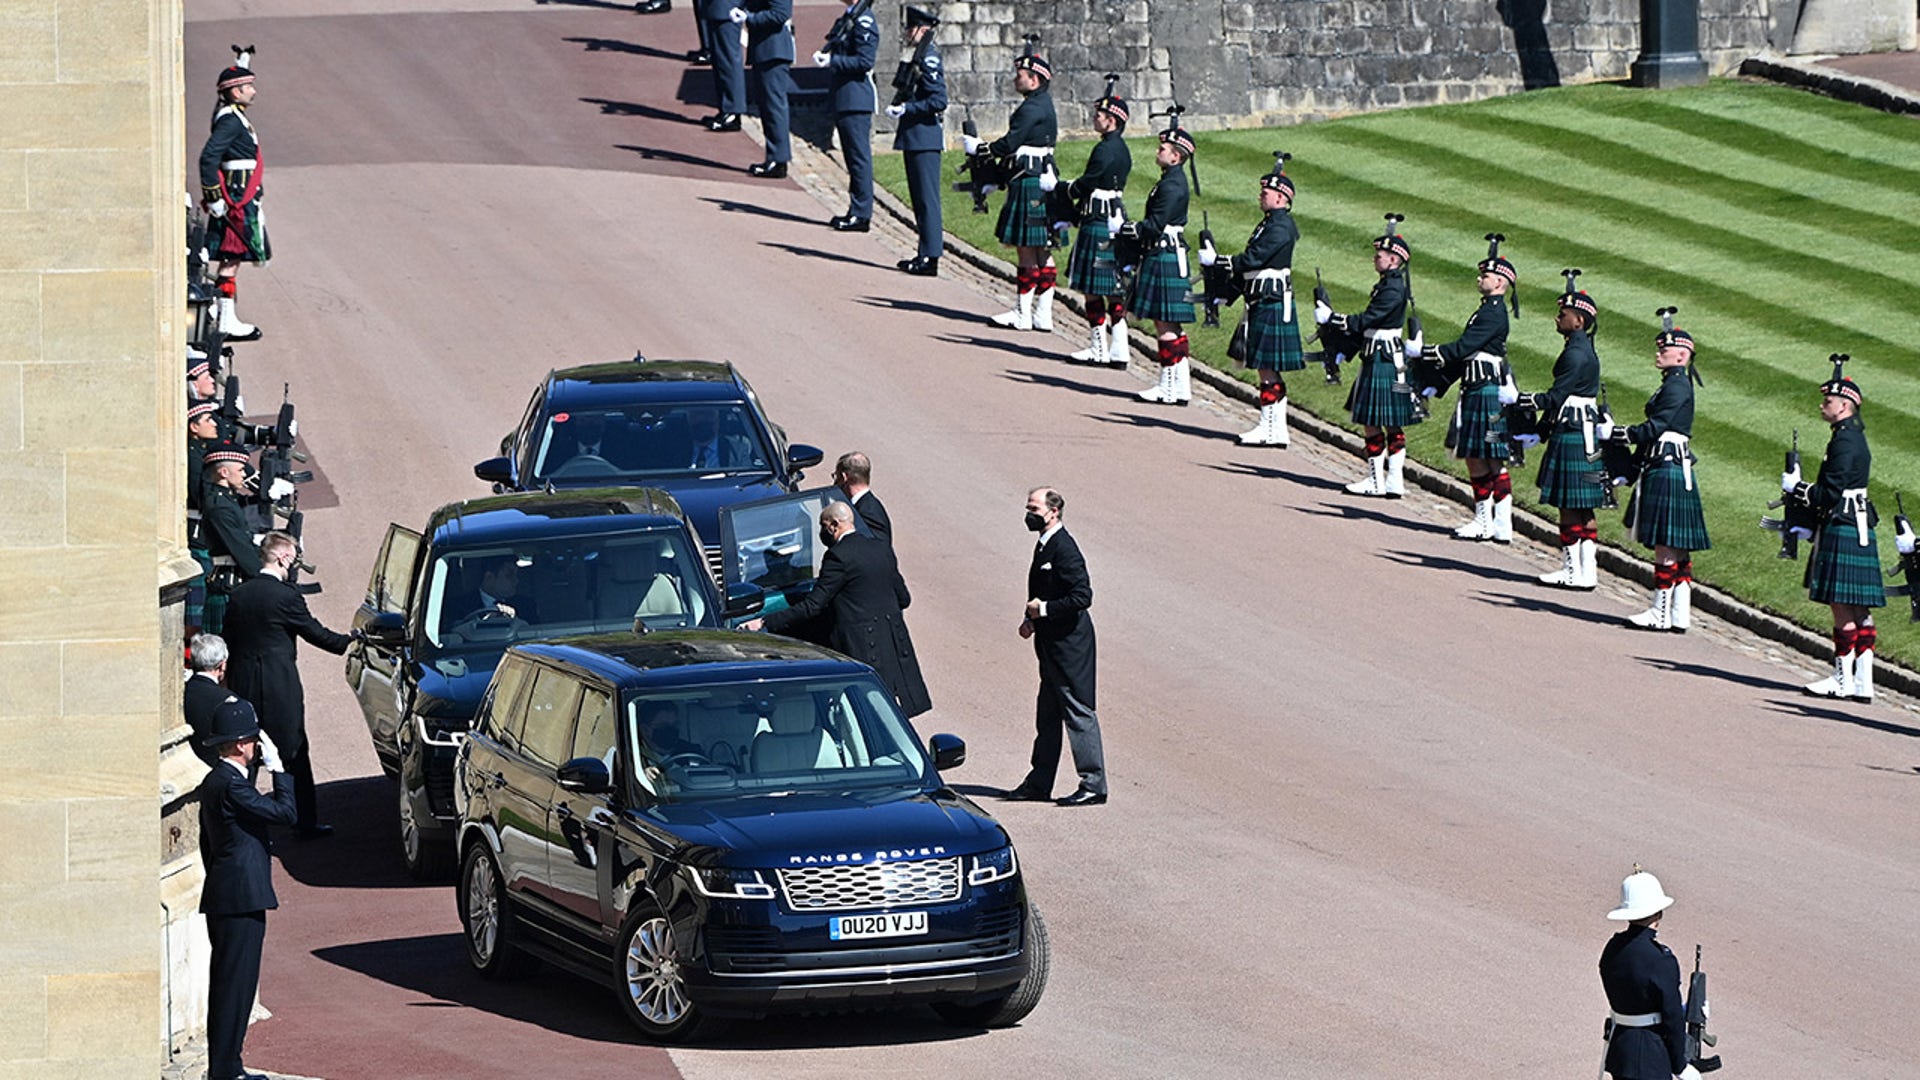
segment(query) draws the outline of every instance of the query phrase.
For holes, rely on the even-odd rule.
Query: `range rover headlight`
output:
[[[691,869],[691,876],[697,891],[705,896],[744,899],[774,899],[774,890],[759,870],[722,867],[697,867]]]
[[[971,861],[971,868],[968,875],[968,884],[974,886],[985,885],[1012,877],[1017,871],[1017,858],[1012,847],[1008,846],[998,850],[974,856]]]

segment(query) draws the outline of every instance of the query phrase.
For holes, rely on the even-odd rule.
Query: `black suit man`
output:
[[[1028,529],[1040,533],[1028,574],[1025,617],[1019,628],[1020,637],[1032,639],[1039,665],[1040,685],[1036,705],[1036,734],[1029,775],[1007,795],[1011,799],[1039,801],[1050,798],[1061,749],[1063,726],[1079,779],[1077,790],[1057,803],[1062,806],[1088,806],[1106,803],[1108,795],[1101,738],[1095,707],[1096,641],[1091,615],[1092,589],[1084,557],[1063,524],[1064,499],[1056,490],[1041,487],[1028,494],[1025,519]]]
[[[208,1014],[209,1080],[254,1080],[260,1075],[244,1071],[242,1049],[258,984],[267,910],[278,907],[272,884],[269,826],[293,824],[296,814],[293,786],[271,741],[262,735],[251,705],[231,698],[218,708],[202,745],[214,749],[217,761],[199,788],[200,846],[205,872],[200,910],[206,917],[211,950]],[[262,795],[255,789],[252,770],[257,758],[272,773],[273,795]]]
[[[228,686],[235,695],[254,704],[264,730],[282,750],[293,782],[298,810],[297,835],[306,840],[330,835],[332,827],[318,823],[315,788],[304,722],[304,694],[297,665],[297,642],[302,639],[335,655],[344,654],[353,637],[327,629],[312,616],[299,589],[285,579],[297,556],[297,543],[288,533],[270,532],[260,546],[262,572],[233,593],[226,618],[226,639],[229,647]]]
[[[871,462],[867,455],[857,450],[842,455],[836,463],[833,480],[834,485],[844,494],[869,536],[891,544],[891,522],[886,510],[878,497],[870,490]]]
[[[889,543],[856,533],[853,509],[843,502],[829,503],[820,513],[820,540],[829,547],[813,589],[799,604],[743,625],[745,629],[777,632],[831,612],[830,646],[873,667],[881,681],[893,694],[907,717],[927,712],[932,706],[902,613],[912,602]]]
[[[189,665],[193,671],[183,687],[183,716],[192,733],[191,744],[196,754],[211,768],[219,762],[216,749],[202,741],[211,734],[214,717],[218,708],[234,696],[223,683],[228,656],[228,648],[220,636],[203,632],[195,636],[189,648]]]

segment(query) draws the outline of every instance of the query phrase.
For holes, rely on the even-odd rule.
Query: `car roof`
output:
[[[433,512],[425,531],[436,547],[461,546],[549,535],[566,535],[681,527],[687,516],[672,495],[660,489],[643,487],[602,487],[559,491],[508,493],[446,504]]]
[[[548,374],[548,408],[604,404],[611,405],[643,401],[678,402],[713,402],[746,400],[747,392],[738,373],[731,363],[690,360],[634,360],[557,369]]]
[[[685,630],[642,634],[622,633],[587,635],[513,646],[512,651],[561,663],[622,688],[654,687],[747,682],[776,679],[858,675],[871,671],[866,666],[823,647],[774,635],[725,630]]]

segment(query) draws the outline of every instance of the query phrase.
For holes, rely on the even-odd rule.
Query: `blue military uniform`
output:
[[[902,152],[909,192],[918,232],[917,256],[897,264],[912,273],[935,274],[944,247],[940,189],[941,153],[944,148],[943,116],[949,100],[939,51],[932,39],[932,27],[938,20],[918,8],[907,8],[908,26],[924,25],[929,27],[910,61],[897,73],[895,106],[903,111],[898,115],[893,148]]]
[[[1686,1068],[1685,1005],[1680,993],[1680,966],[1674,954],[1656,939],[1654,927],[1634,924],[1614,935],[1604,948],[1599,964],[1600,977],[1613,1015],[1604,1067],[1614,1080],[1669,1080]]]
[[[874,18],[867,12],[855,17],[851,6],[829,34],[829,106],[835,116],[838,136],[849,177],[849,207],[847,213],[833,223],[836,228],[865,228],[873,214],[873,188],[871,134],[877,96],[872,74],[878,58],[879,35]]]
[[[748,170],[753,174],[776,177],[785,175],[785,164],[791,160],[789,97],[792,85],[791,66],[796,54],[791,20],[793,13],[792,0],[740,0],[746,12],[746,60],[751,65],[753,81],[757,88],[766,150],[765,162]]]
[[[707,25],[706,38],[715,85],[718,113],[706,122],[711,130],[738,130],[740,114],[745,110],[746,95],[742,28],[731,21],[730,12],[736,5],[735,0],[697,0],[699,17]]]

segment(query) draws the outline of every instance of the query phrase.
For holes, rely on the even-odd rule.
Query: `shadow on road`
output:
[[[1296,511],[1310,516],[1333,517],[1374,522],[1396,528],[1432,535],[1436,531],[1436,527],[1348,503],[1319,503],[1318,509],[1302,506],[1293,507]],[[1333,487],[1343,489],[1345,485],[1333,480]]]
[[[615,149],[632,152],[647,160],[665,161],[708,168],[728,173],[740,175],[742,179],[746,179],[742,166],[723,163],[710,158],[680,152],[658,147],[648,147],[625,144],[614,144]]]
[[[803,216],[742,201],[718,197],[702,196],[700,201],[713,205],[725,213],[742,213],[770,219],[819,227],[826,227],[825,221],[819,218]]]
[[[1782,714],[1842,723],[1891,734],[1920,739],[1920,729],[1888,721],[1872,719],[1857,712],[1844,711],[1840,708],[1828,707],[1790,699],[1776,699],[1765,702],[1770,710]],[[1873,707],[1868,705],[1855,705],[1851,708],[1865,710]]]
[[[1087,418],[1105,423],[1143,428],[1157,428],[1217,442],[1227,433],[1219,429],[1181,423],[1155,415],[1133,414],[1115,414],[1104,416],[1086,414]]]
[[[964,334],[943,334],[935,335],[938,340],[999,351],[1035,360],[1054,361],[1059,359],[1059,354],[1038,347],[996,337]]]
[[[564,41],[583,45],[586,52],[616,52],[686,63],[686,57],[683,51],[670,51],[647,45],[620,40],[595,37],[565,37]]]
[[[1270,466],[1256,465],[1244,462],[1229,462],[1225,463],[1204,463],[1203,467],[1229,474],[1267,479],[1285,480],[1304,487],[1332,491],[1341,490],[1342,486],[1339,482],[1327,477],[1294,472]]]
[[[1470,562],[1447,556],[1405,551],[1383,552],[1383,557],[1402,565],[1464,573],[1491,580],[1514,582],[1524,582],[1529,580],[1528,576],[1520,572]]]
[[[646,104],[591,97],[584,97],[577,100],[598,107],[602,115],[646,118],[671,123],[696,126],[700,123],[697,119],[680,112],[667,110]]]
[[[400,856],[396,811],[397,793],[395,782],[383,775],[324,783],[317,786],[319,819],[335,826],[335,834],[325,839],[309,841],[295,840],[289,831],[276,832],[274,851],[286,872],[297,881],[318,888],[417,888],[422,886],[407,875]]]
[[[856,302],[873,307],[882,307],[905,312],[934,315],[956,321],[977,324],[984,322],[986,316],[978,312],[967,311],[949,306],[921,301],[887,297],[866,296],[857,298]]]
[[[1777,691],[1785,689],[1780,679],[1728,671],[1699,664],[1676,661],[1665,657],[1637,656],[1636,661],[1671,672],[1710,678],[1768,691]]]
[[[780,242],[762,241],[759,245],[782,251],[795,256],[866,267],[878,267],[879,264],[863,259],[810,247]]]
[[[1023,381],[1029,384],[1069,390],[1090,395],[1130,399],[1136,399],[1135,393],[1127,390],[1088,384],[1070,378],[1030,371],[1021,371],[1009,369],[1001,377],[1016,381]]]
[[[1477,595],[1481,602],[1521,610],[1551,614],[1601,625],[1618,625],[1622,623],[1621,616],[1573,607],[1536,597],[1528,597],[1483,592]],[[1538,586],[1545,589],[1550,586]]]
[[[820,1017],[778,1015],[747,1022],[721,1023],[699,1046],[704,1051],[747,1051],[880,1046],[921,1043],[951,1042],[986,1035],[985,1029],[956,1027],[939,1019],[929,1008],[920,1007],[863,1015],[857,1023],[822,1022]]]

